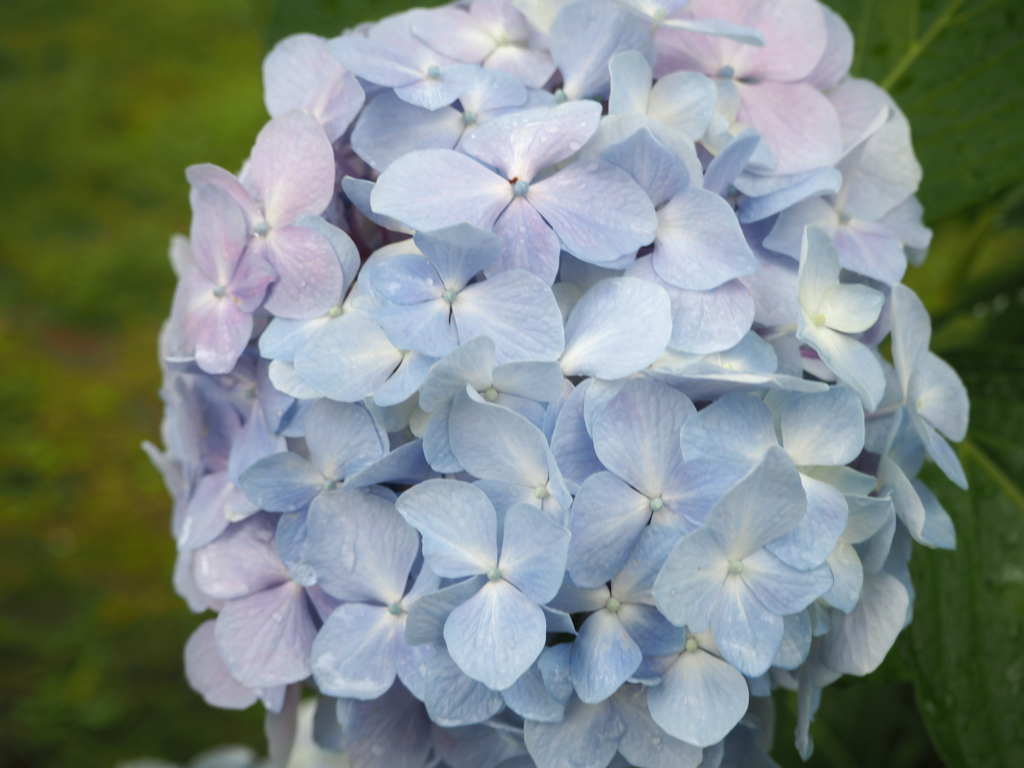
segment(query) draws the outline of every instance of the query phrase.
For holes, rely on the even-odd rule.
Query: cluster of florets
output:
[[[280,41],[263,63],[269,121],[238,176],[210,165],[190,167],[193,230],[171,248],[180,282],[160,346],[166,370],[164,451],[150,450],[175,496],[176,586],[194,610],[218,614],[198,628],[185,649],[189,682],[215,707],[267,706],[273,750],[283,753],[302,684],[320,692],[319,740],[345,750],[354,768],[632,766],[643,768],[749,765],[771,737],[773,687],[799,690],[798,748],[809,755],[808,725],[827,683],[876,669],[911,616],[910,543],[953,548],[951,519],[916,476],[927,456],[960,486],[966,478],[946,439],[964,439],[968,412],[967,392],[952,369],[929,351],[930,317],[901,276],[925,256],[930,237],[914,194],[921,178],[906,119],[880,87],[848,76],[853,39],[842,19],[814,0],[474,0],[434,10],[412,10],[327,40],[303,34]]]

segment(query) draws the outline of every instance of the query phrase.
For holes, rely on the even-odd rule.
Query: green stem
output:
[[[988,475],[993,481],[1020,510],[1024,513],[1024,494],[1020,489],[987,454],[978,445],[968,438],[960,444],[960,452],[974,461],[984,473]]]
[[[882,82],[881,86],[888,91],[905,73],[927,47],[949,24],[965,0],[952,0],[924,34],[909,46],[909,48]]]

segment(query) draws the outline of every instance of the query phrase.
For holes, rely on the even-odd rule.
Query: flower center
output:
[[[840,223],[845,224],[849,223],[853,219],[852,215],[848,212],[844,210],[839,217]]]
[[[450,304],[454,302],[457,296],[457,294],[454,290],[448,289],[443,292],[442,297],[446,302]]]
[[[254,227],[254,232],[257,236],[261,237],[265,237],[269,233],[270,229],[269,224],[265,221],[261,221],[256,223]]]
[[[441,73],[440,69],[438,65],[430,65],[427,70],[427,77],[431,79],[437,79],[440,77]]]
[[[824,314],[819,312],[813,318],[814,322],[818,327],[823,326],[826,322],[826,318]]]
[[[215,298],[223,298],[226,294],[226,286],[219,285],[214,288],[212,292]]]
[[[523,180],[517,180],[513,185],[515,193],[518,195],[526,195],[528,192],[530,187],[529,183]]]
[[[502,575],[497,567],[492,567],[487,571],[486,575],[489,581],[495,582],[502,579]]]
[[[653,512],[658,512],[662,510],[665,506],[663,500],[659,497],[650,500],[650,507]]]
[[[472,111],[464,111],[462,118],[464,123],[468,125],[476,123],[477,119],[476,113]]]
[[[659,7],[654,11],[653,16],[657,21],[663,21],[667,18],[668,14],[667,9],[663,7]]]
[[[335,480],[331,479],[325,479],[322,485],[323,491],[330,491],[334,489],[337,484]]]
[[[729,562],[729,568],[728,566],[729,573],[737,575],[741,574],[743,570],[743,564],[742,560],[734,560]]]
[[[555,91],[553,95],[556,103],[563,103],[567,100],[567,96],[562,88],[560,88]]]
[[[329,317],[333,319],[338,317],[342,315],[343,311],[341,307],[336,305],[331,307],[328,312]]]
[[[697,651],[699,647],[697,641],[691,637],[686,640],[685,646],[685,650],[691,652]]]
[[[484,393],[485,398],[489,401],[496,401],[499,392],[493,387],[487,389]]]
[[[495,39],[495,44],[498,46],[503,46],[508,45],[510,41],[506,35],[503,33],[498,35]]]
[[[404,611],[400,603],[398,602],[394,602],[389,604],[387,608],[388,611],[391,615],[396,616],[401,615]]]
[[[536,487],[534,491],[534,495],[537,499],[542,500],[549,496],[549,491],[546,485]]]
[[[729,65],[726,65],[721,68],[718,73],[719,78],[727,79],[731,79],[735,76],[735,71],[733,67]]]
[[[605,606],[607,610],[613,613],[617,613],[621,607],[621,603],[617,599],[613,597],[609,597],[607,601]]]

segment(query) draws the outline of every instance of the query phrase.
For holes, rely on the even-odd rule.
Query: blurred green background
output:
[[[187,231],[189,213],[183,168],[198,161],[238,167],[263,121],[259,62],[269,43],[303,28],[327,34],[409,4],[331,0],[3,0],[0,6],[0,419],[0,767],[100,767],[143,754],[182,760],[207,747],[230,741],[262,746],[261,713],[210,710],[184,683],[181,660],[183,642],[202,618],[190,614],[169,587],[174,550],[168,530],[169,500],[138,444],[157,439],[160,410],[155,340],[174,288],[165,250],[171,233]],[[809,766],[886,768],[947,765],[1010,767],[1024,765],[1024,492],[1024,230],[1024,197],[1015,187],[1024,179],[1024,44],[1020,0],[835,0],[859,38],[855,71],[884,83],[909,115],[926,175],[922,196],[937,237],[926,269],[907,276],[936,317],[935,348],[958,367],[973,395],[972,433],[961,451],[973,488],[962,494],[932,472],[927,477],[957,522],[961,545],[956,553],[914,552],[919,617],[880,670],[865,680],[842,680],[829,690],[812,732],[818,746]],[[801,764],[791,745],[795,701],[780,694],[777,757],[784,766]]]

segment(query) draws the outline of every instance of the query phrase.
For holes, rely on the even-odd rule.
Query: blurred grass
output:
[[[160,414],[155,339],[174,287],[165,256],[169,233],[188,231],[186,164],[208,161],[237,168],[264,120],[258,66],[267,41],[294,28],[298,16],[279,13],[287,0],[150,0],[2,0],[0,13],[0,203],[4,212],[0,235],[0,766],[6,768],[109,767],[118,760],[148,754],[178,760],[225,741],[262,745],[259,708],[238,714],[208,708],[184,683],[180,659],[184,640],[201,619],[190,614],[169,587],[174,544],[168,534],[169,500],[138,445],[157,436]],[[1024,261],[1024,239],[1019,230],[998,229],[998,207],[990,204],[940,223],[928,267],[907,277],[936,313],[954,318],[937,342],[953,347],[972,341],[981,330],[1018,325],[1013,285],[990,298],[1010,260]],[[818,747],[807,768],[922,768],[939,764],[929,744],[897,654],[865,683],[846,680],[829,689],[813,731]],[[331,19],[376,16],[405,4],[399,0],[320,0],[306,4],[301,26],[326,32]],[[784,766],[800,765],[791,742],[795,708],[793,696],[779,693],[777,757]],[[968,273],[956,273],[952,256],[969,247],[974,255]],[[979,300],[960,307],[954,298],[963,282],[972,285]]]
[[[183,684],[181,646],[198,621],[168,588],[174,552],[168,529],[169,502],[161,482],[138,447],[141,439],[157,437],[160,412],[154,340],[171,298],[173,280],[166,258],[168,236],[189,226],[185,165],[208,160],[236,168],[264,119],[259,78],[263,38],[247,0],[156,0],[142,4],[128,0],[4,0],[0,7],[0,176],[0,381],[0,766],[111,766],[116,760],[148,753],[182,759],[207,746],[231,740],[260,742],[260,714],[212,711]]]

